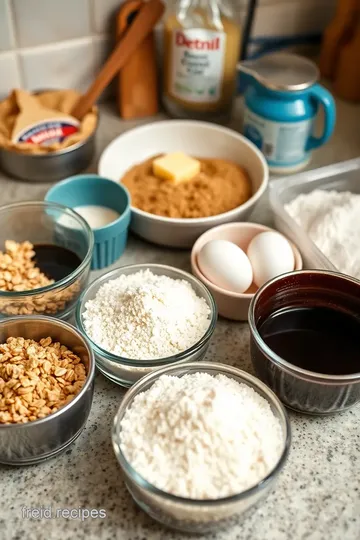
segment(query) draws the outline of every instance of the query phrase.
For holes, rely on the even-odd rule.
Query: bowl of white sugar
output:
[[[112,437],[113,447],[124,476],[126,485],[136,503],[154,519],[170,527],[193,533],[206,533],[235,524],[240,517],[260,502],[272,489],[287,459],[291,438],[289,421],[284,407],[272,391],[258,379],[245,372],[227,365],[202,362],[164,368],[143,378],[131,388],[122,401],[113,423]]]
[[[217,308],[211,293],[198,279],[186,272],[176,268],[159,264],[139,264],[118,268],[103,275],[91,283],[84,291],[79,300],[76,311],[76,323],[78,328],[89,340],[94,351],[98,369],[113,382],[128,387],[144,376],[166,366],[203,360],[215,327],[217,318]]]
[[[128,230],[131,218],[130,201],[130,196],[125,186],[94,174],[83,174],[67,178],[51,187],[44,198],[47,201],[60,203],[71,208],[81,215],[92,229],[94,236],[94,246],[91,265],[91,270],[100,270],[112,264],[120,258],[124,251],[127,243]],[[60,223],[62,230],[68,226],[66,217]]]

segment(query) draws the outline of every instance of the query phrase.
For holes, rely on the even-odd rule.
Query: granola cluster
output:
[[[9,337],[5,343],[0,345],[0,424],[25,423],[46,417],[71,401],[80,391],[86,381],[86,367],[79,357],[65,346],[52,341],[51,337],[46,337],[38,342],[20,337]]]

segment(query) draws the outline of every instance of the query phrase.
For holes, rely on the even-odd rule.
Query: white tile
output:
[[[115,46],[115,37],[107,35],[108,36],[97,36],[93,38],[94,46],[95,64],[99,69],[103,65],[108,58]]]
[[[0,53],[0,99],[4,99],[13,89],[21,87],[21,81],[17,62],[16,53],[12,52]]]
[[[13,0],[13,7],[17,40],[20,47],[30,47],[43,44],[88,36],[91,33],[89,0]]]
[[[98,36],[93,38],[94,44],[94,60],[95,70],[97,74],[106,61],[113,49],[115,44],[115,38],[111,38],[110,36]],[[117,78],[116,76],[107,89],[103,93],[99,101],[105,101],[110,98],[116,95],[117,89]]]
[[[115,20],[116,14],[124,0],[92,0],[92,5],[93,13],[92,17],[93,23],[93,31],[97,33],[109,33],[114,34],[115,26]]]
[[[252,37],[262,37],[302,35],[322,32],[332,17],[334,4],[334,0],[317,0],[317,3],[310,0],[288,0],[285,2],[276,2],[273,4],[260,5],[256,11],[252,33]]]
[[[82,91],[86,90],[94,78],[94,54],[92,38],[86,38],[81,40],[75,40],[58,44],[23,50],[19,53],[25,88],[29,90],[34,90],[44,88],[73,88]]]
[[[13,32],[12,21],[10,13],[10,9],[9,0],[0,0],[0,50],[8,50],[12,48],[14,44],[14,39]]]

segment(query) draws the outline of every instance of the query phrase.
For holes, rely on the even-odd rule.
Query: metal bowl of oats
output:
[[[0,463],[10,465],[24,465],[35,464],[55,456],[64,451],[80,434],[84,427],[92,405],[95,367],[94,356],[87,340],[71,324],[49,317],[39,316],[9,318],[0,322]]]
[[[12,204],[0,207],[0,319],[22,315],[49,315],[66,320],[71,317],[78,299],[86,285],[89,277],[94,241],[93,232],[85,220],[71,209],[59,204],[41,201]]]

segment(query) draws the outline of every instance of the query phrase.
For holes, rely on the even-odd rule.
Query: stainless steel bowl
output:
[[[8,337],[20,337],[37,340],[49,336],[70,348],[80,357],[87,369],[87,378],[84,386],[76,397],[68,404],[54,413],[42,419],[22,424],[0,424],[0,463],[11,465],[26,465],[38,463],[47,459],[54,457],[65,450],[80,434],[84,427],[90,411],[93,397],[95,365],[93,353],[86,339],[72,326],[62,321],[42,316],[31,316],[29,317],[17,317],[0,322],[0,343],[4,343]]]
[[[72,146],[47,154],[30,154],[22,153],[17,151],[0,148],[0,167],[9,175],[26,181],[43,182],[53,182],[76,174],[87,168],[93,158],[95,151],[95,136],[98,125],[98,117],[95,129],[89,137]]]

